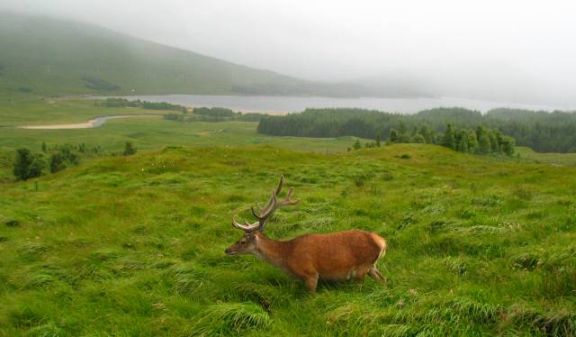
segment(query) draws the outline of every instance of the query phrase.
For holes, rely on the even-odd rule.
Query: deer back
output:
[[[348,278],[351,272],[359,269],[371,267],[386,250],[386,244],[385,240],[376,234],[359,230],[353,230],[349,231],[327,234],[312,234],[299,237],[291,241],[292,248],[287,260],[288,267],[295,274],[307,274],[314,271],[324,278],[335,279]]]

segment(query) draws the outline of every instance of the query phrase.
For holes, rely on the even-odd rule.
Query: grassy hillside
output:
[[[302,92],[309,83],[271,72],[244,67],[187,51],[138,39],[95,26],[41,17],[26,16],[10,13],[0,13],[0,91],[21,92],[33,92],[43,94],[74,94],[93,93],[108,94],[112,93],[159,94],[163,93],[230,94],[256,93],[282,94]]]
[[[538,162],[543,163],[548,163],[552,165],[561,166],[576,166],[576,153],[540,153],[535,151],[528,147],[517,147],[517,152],[521,158]]]
[[[171,148],[129,157],[106,157],[34,181],[2,184],[0,199],[0,336],[381,336],[449,336],[514,335],[571,336],[576,333],[576,206],[573,199],[576,177],[573,169],[460,154],[438,147],[426,145],[397,145],[388,147],[337,154],[302,153],[270,146]],[[391,281],[386,288],[368,279],[363,283],[322,283],[316,296],[309,296],[301,284],[253,257],[226,257],[222,251],[241,235],[229,225],[233,213],[248,218],[247,208],[256,201],[263,201],[281,173],[294,188],[301,205],[279,211],[267,229],[272,238],[289,238],[300,234],[358,228],[379,232],[389,240],[390,250],[379,267]]]
[[[185,124],[154,118],[141,118],[125,120],[111,120],[104,127],[93,129],[63,130],[28,130],[12,128],[6,128],[2,130],[3,137],[0,137],[0,182],[14,180],[12,169],[16,149],[24,147],[39,153],[43,142],[49,147],[65,144],[79,145],[84,144],[89,148],[99,148],[105,153],[120,153],[124,148],[126,142],[132,142],[140,150],[155,150],[168,146],[216,146],[269,144],[283,148],[297,149],[304,151],[325,153],[344,152],[355,141],[351,138],[319,139],[295,137],[272,137],[255,133],[257,123],[249,122],[223,122],[219,123],[199,122]]]
[[[256,133],[257,123],[236,121],[215,123],[207,122],[181,123],[162,119],[162,114],[173,111],[148,110],[140,108],[122,107],[108,107],[96,106],[92,100],[43,98],[20,94],[13,97],[0,97],[0,182],[13,180],[12,169],[16,149],[25,147],[35,152],[39,152],[43,143],[50,147],[60,146],[66,144],[76,146],[83,144],[88,148],[99,148],[104,153],[118,153],[123,150],[126,142],[132,142],[140,150],[157,150],[167,146],[215,146],[269,144],[282,147],[314,152],[344,152],[355,140],[349,137],[317,139],[296,137],[272,137]],[[108,121],[103,127],[91,129],[61,130],[32,130],[17,128],[23,125],[61,124],[83,122],[96,117],[110,115],[141,115],[136,119],[120,119]],[[45,156],[47,163],[50,157]]]

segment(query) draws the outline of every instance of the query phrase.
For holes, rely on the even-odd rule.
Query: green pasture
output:
[[[9,127],[14,127],[28,125],[39,125],[84,122],[99,116],[128,115],[144,115],[148,114],[153,115],[163,114],[163,111],[148,110],[137,108],[105,108],[96,106],[95,100],[84,98],[44,97],[29,95],[8,95],[0,93],[0,131],[4,134]]]
[[[0,106],[0,129],[0,336],[471,336],[574,336],[576,332],[576,200],[575,158],[570,154],[541,154],[519,147],[519,158],[468,155],[431,145],[397,145],[349,151],[353,138],[323,139],[266,136],[255,133],[256,122],[172,122],[154,116],[110,121],[101,128],[72,130],[23,130],[15,125],[77,122],[103,115],[129,114],[135,109],[95,107],[91,101],[21,97],[13,110]],[[390,249],[378,266],[389,280],[385,287],[368,278],[362,283],[321,283],[317,294],[309,295],[301,283],[251,256],[225,256],[224,249],[242,235],[229,224],[233,215],[250,220],[249,207],[265,200],[281,174],[294,189],[300,205],[279,210],[267,228],[270,238],[285,239],[312,232],[329,232],[354,228],[374,231],[387,238]],[[101,147],[105,154],[81,161],[81,165],[24,182],[15,182],[10,172],[15,149],[23,146],[39,152],[43,141],[49,146],[84,143],[88,147]],[[139,152],[131,157],[117,156],[127,141],[134,143]],[[157,114],[162,111],[136,111]]]
[[[0,194],[0,328],[2,336],[341,336],[458,336],[521,335],[566,336],[575,334],[576,234],[575,173],[572,168],[516,162],[512,160],[464,155],[431,145],[400,145],[342,153],[308,153],[267,145],[165,148],[126,157],[106,157],[88,161],[80,166],[30,181],[3,184]],[[241,235],[229,225],[233,214],[249,219],[248,207],[264,200],[281,174],[302,202],[296,207],[281,209],[267,228],[270,238],[284,239],[311,232],[328,232],[353,228],[376,231],[388,239],[390,248],[379,266],[390,281],[385,287],[369,279],[362,283],[321,283],[318,294],[309,296],[301,283],[257,259],[249,256],[227,257],[222,251]]]

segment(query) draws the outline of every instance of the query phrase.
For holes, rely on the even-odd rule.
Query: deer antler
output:
[[[233,227],[240,229],[246,232],[251,232],[256,230],[260,227],[260,223],[258,222],[256,222],[252,224],[250,224],[246,222],[243,224],[238,223],[235,218],[234,216],[232,222]]]
[[[265,207],[258,212],[256,212],[255,208],[251,207],[252,214],[259,221],[252,224],[245,223],[244,225],[240,224],[233,219],[233,226],[241,229],[245,231],[252,231],[257,230],[262,231],[264,230],[264,226],[267,221],[278,208],[289,205],[295,205],[300,201],[291,199],[293,191],[291,187],[285,199],[280,201],[279,202],[277,198],[283,187],[284,177],[282,176],[278,185],[272,192],[272,194]]]

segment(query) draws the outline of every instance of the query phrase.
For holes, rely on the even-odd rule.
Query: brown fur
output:
[[[253,254],[303,280],[310,291],[314,292],[317,285],[318,279],[335,280],[344,280],[351,279],[362,280],[367,274],[378,281],[384,281],[383,277],[377,269],[375,265],[379,257],[385,254],[387,248],[386,241],[377,234],[359,230],[346,231],[327,234],[311,234],[302,236],[286,241],[278,241],[270,239],[260,232],[246,233],[242,239],[225,251],[230,255],[246,253]]]

